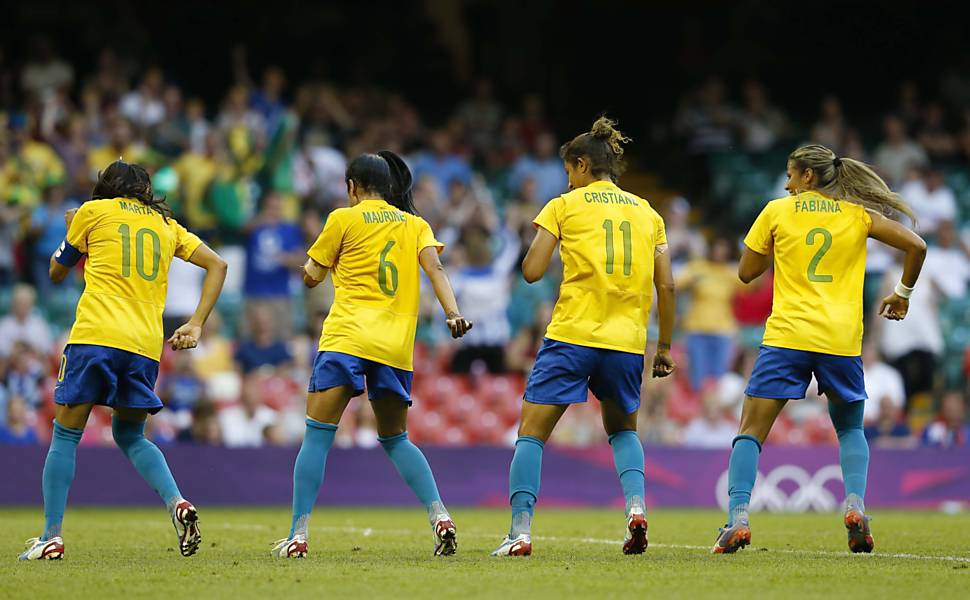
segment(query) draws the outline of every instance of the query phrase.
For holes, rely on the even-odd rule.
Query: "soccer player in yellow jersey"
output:
[[[760,351],[747,388],[739,432],[734,442],[729,465],[729,521],[719,534],[713,553],[732,553],[751,543],[748,508],[762,446],[776,418],[788,400],[803,398],[813,374],[828,400],[830,415],[840,442],[840,459],[846,495],[844,519],[851,552],[871,552],[874,545],[864,507],[869,451],[863,432],[863,409],[866,398],[861,357],[863,330],[863,286],[867,238],[873,238],[905,253],[904,271],[894,293],[883,300],[878,314],[892,320],[903,320],[925,256],[926,244],[917,234],[888,217],[902,213],[915,220],[912,210],[863,162],[837,156],[825,146],[811,145],[798,148],[788,156],[787,171],[789,196],[768,202],[744,240],[746,246],[739,266],[739,277],[746,284],[762,274],[773,259],[775,271],[773,305]]]
[[[305,436],[294,466],[293,508],[290,535],[276,544],[272,555],[281,558],[304,558],[308,552],[308,520],[322,482],[327,456],[341,417],[351,398],[364,393],[365,385],[376,417],[379,442],[400,474],[426,508],[435,538],[434,555],[453,555],[457,547],[455,525],[441,501],[434,477],[424,455],[408,438],[406,421],[410,398],[413,350],[418,311],[420,280],[419,266],[425,271],[444,310],[448,327],[457,339],[473,326],[460,316],[453,291],[438,257],[444,246],[436,240],[428,223],[415,214],[412,199],[412,175],[403,160],[391,151],[363,155],[350,162],[345,173],[350,206],[332,211],[304,266],[304,282],[309,288],[317,285],[331,272],[335,289],[335,301],[325,321],[309,384]]]
[[[531,523],[539,488],[542,450],[554,427],[570,404],[585,402],[590,390],[601,402],[603,423],[613,450],[616,468],[626,501],[627,529],[623,552],[637,555],[647,548],[647,525],[644,501],[644,454],[636,430],[647,337],[647,323],[655,286],[658,292],[660,325],[658,349],[653,361],[653,377],[669,376],[675,365],[669,353],[675,308],[674,289],[664,223],[647,201],[619,188],[615,183],[622,170],[623,144],[628,141],[606,117],[599,118],[591,129],[562,146],[560,153],[568,176],[569,192],[548,202],[533,222],[538,232],[522,264],[524,278],[531,283],[542,278],[558,244],[563,264],[563,278],[554,313],[527,384],[510,476],[511,529],[493,556],[524,556],[532,554]]]
[[[148,484],[161,496],[171,515],[183,557],[195,554],[201,541],[196,509],[182,497],[161,451],[143,435],[147,415],[157,413],[163,405],[154,391],[164,340],[162,322],[169,266],[175,256],[207,270],[195,315],[167,340],[175,351],[196,347],[203,326],[218,297],[226,275],[226,262],[173,219],[164,201],[154,198],[149,174],[142,167],[118,160],[100,173],[90,201],[64,215],[68,228],[66,239],[50,260],[50,278],[60,283],[83,256],[87,258],[84,271],[85,289],[78,303],[76,318],[60,364],[54,396],[57,405],[52,439],[43,474],[45,528],[41,537],[30,540],[21,560],[62,558],[64,551],[61,527],[69,489],[74,476],[76,449],[93,405],[106,405],[114,410],[112,429],[114,440]]]

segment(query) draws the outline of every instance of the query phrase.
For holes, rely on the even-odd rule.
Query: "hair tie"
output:
[[[838,157],[835,157],[832,162],[833,162],[833,166],[836,168],[840,167],[842,164],[842,159]]]

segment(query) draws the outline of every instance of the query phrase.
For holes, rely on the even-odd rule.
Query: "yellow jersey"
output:
[[[744,240],[746,246],[758,254],[767,255],[774,249],[775,270],[772,312],[767,322],[763,343],[770,346],[845,356],[860,356],[863,333],[863,286],[866,258],[866,242],[873,219],[861,205],[827,197],[813,190],[769,202],[758,217]]]
[[[436,240],[428,223],[422,218],[402,211],[380,199],[367,199],[354,206],[336,209],[328,217],[322,232],[308,251],[309,258],[331,270],[335,291],[334,303],[324,322],[318,350],[341,352],[408,371],[413,370],[413,350],[419,307],[420,278],[418,255],[424,248],[433,247],[440,253],[445,246]]]
[[[676,283],[679,289],[690,287],[690,301],[681,324],[686,333],[723,335],[733,333],[737,328],[733,310],[733,298],[742,285],[738,278],[736,265],[729,263],[718,263],[705,259],[692,261],[687,264]]]
[[[534,224],[550,232],[559,240],[563,269],[563,279],[546,338],[579,345],[643,354],[646,346],[646,331],[653,295],[654,262],[656,247],[667,243],[663,220],[647,201],[623,190],[611,182],[597,181],[585,187],[571,191],[548,202],[535,219]]]
[[[165,219],[162,215],[134,199],[116,198],[87,201],[79,208],[69,228],[65,242],[76,251],[87,256],[84,272],[85,288],[78,303],[76,317],[68,343],[106,346],[138,354],[154,360],[160,359],[164,342],[162,315],[166,297],[169,266],[174,256],[187,261],[203,242],[171,218]]]

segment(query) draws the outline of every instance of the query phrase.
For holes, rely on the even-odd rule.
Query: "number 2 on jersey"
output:
[[[821,246],[808,264],[807,273],[808,280],[811,282],[833,282],[833,275],[821,275],[816,272],[820,261],[832,246],[832,235],[826,228],[816,227],[808,232],[806,239],[806,244],[810,246],[814,245],[817,236],[821,235],[823,239]]]
[[[135,237],[136,271],[141,278],[147,281],[153,281],[157,278],[160,267],[160,260],[161,244],[158,234],[153,230],[146,228],[141,228],[136,232]],[[118,230],[121,235],[122,251],[122,277],[131,277],[131,243],[130,228],[128,224],[121,224]],[[152,269],[150,273],[145,271],[144,256],[144,241],[146,236],[150,238],[152,245]]]
[[[388,296],[395,296],[398,286],[398,271],[395,265],[391,261],[387,260],[387,255],[394,245],[396,243],[392,240],[388,241],[380,255],[378,278],[379,287],[384,294]],[[388,278],[391,282],[388,286]]]
[[[622,221],[619,226],[619,230],[623,233],[623,274],[629,277],[632,273],[632,233],[630,221]],[[614,260],[615,256],[614,247],[613,219],[605,219],[603,223],[603,227],[606,233],[606,261],[605,266],[607,274],[613,274],[614,270]]]

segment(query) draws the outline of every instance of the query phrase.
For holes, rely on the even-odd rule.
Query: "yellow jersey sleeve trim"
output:
[[[546,230],[558,239],[561,239],[561,214],[562,195],[548,202],[543,208],[533,221],[534,226],[541,227]]]

